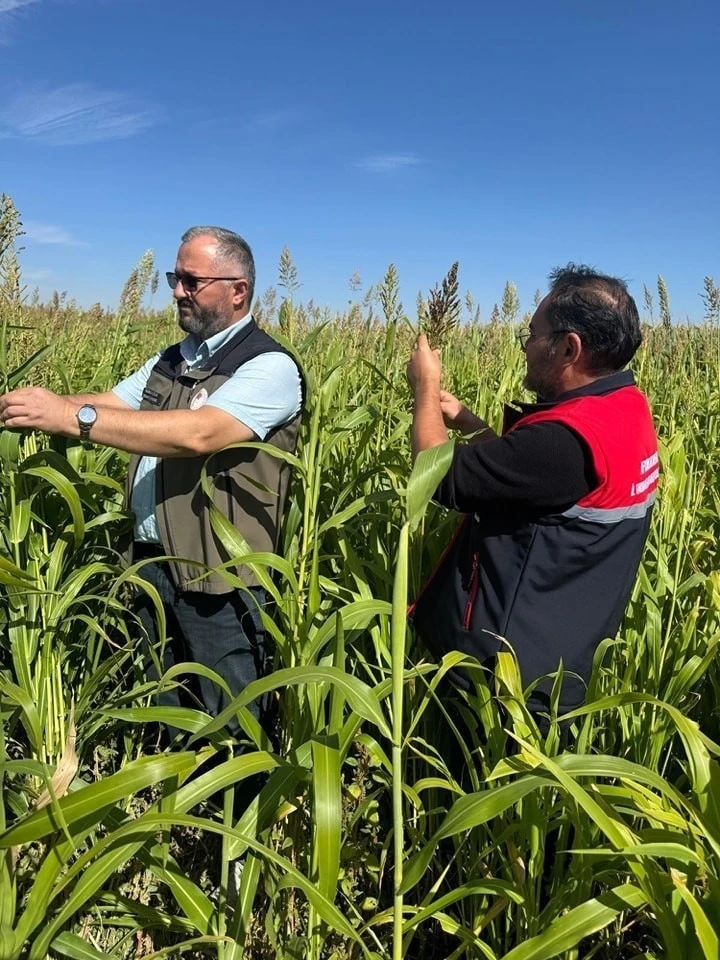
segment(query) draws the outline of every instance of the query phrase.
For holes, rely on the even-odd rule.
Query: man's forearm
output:
[[[241,432],[235,431],[228,435],[219,432],[209,411],[172,410],[168,411],[138,411],[97,405],[97,419],[91,428],[90,441],[121,449],[134,454],[167,458],[200,456],[206,455],[231,443],[254,438],[252,432],[235,421]],[[67,417],[60,432],[68,436],[80,437],[79,426],[74,416]]]
[[[430,380],[422,380],[416,383],[412,430],[412,457],[414,461],[418,454],[424,450],[441,445],[449,439],[444,423],[440,400],[440,385],[438,381]]]
[[[98,407],[98,419],[92,428],[91,441],[122,449],[134,454],[166,458],[204,456],[232,443],[254,439],[254,434],[248,428],[226,415],[233,425],[230,431],[218,428],[212,415],[216,413],[211,407],[205,410],[137,411]]]
[[[78,409],[85,404],[94,405],[99,415],[91,431],[92,441],[125,450],[135,454],[164,457],[192,456],[193,452],[186,435],[193,422],[183,424],[174,414],[186,415],[187,411],[160,411],[162,419],[158,419],[158,411],[134,411],[111,391],[106,393],[87,393],[67,395],[66,399]],[[64,431],[69,436],[79,436],[79,426],[75,420],[69,420]],[[184,425],[186,430],[184,434],[179,431]]]
[[[209,405],[197,410],[134,410],[118,397],[109,396],[112,405],[104,405],[107,394],[91,396],[97,411],[97,417],[90,427],[89,437],[93,441],[141,455],[170,458],[204,456],[232,444],[255,439],[252,429],[227,412]],[[38,386],[19,389],[0,396],[0,419],[9,429],[34,429],[70,437],[81,437],[77,417],[79,407],[78,396],[61,396]]]
[[[97,406],[102,406],[113,407],[121,409],[132,409],[114,393],[111,391],[100,393],[80,393],[67,395],[67,399],[75,404],[79,407],[85,404],[89,404]]]

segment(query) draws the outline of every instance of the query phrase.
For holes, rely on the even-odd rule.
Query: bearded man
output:
[[[536,683],[527,704],[546,723],[553,674],[562,662],[564,676],[559,703],[560,715],[582,704],[597,644],[617,632],[634,583],[649,527],[658,479],[658,447],[648,403],[626,367],[642,342],[637,308],[624,282],[586,267],[571,264],[550,274],[550,290],[519,337],[526,361],[525,386],[537,395],[537,403],[507,406],[502,436],[441,388],[441,359],[420,336],[407,369],[415,397],[412,438],[413,455],[447,441],[449,428],[474,436],[473,442],[456,447],[451,465],[434,498],[441,504],[467,515],[455,538],[411,611],[420,638],[439,655],[459,649],[489,666],[508,641],[517,656],[524,686]]]
[[[196,225],[183,235],[174,270],[165,274],[173,292],[184,339],[148,360],[140,369],[105,393],[62,396],[38,387],[21,388],[0,397],[0,418],[6,427],[34,429],[116,447],[131,453],[127,492],[134,519],[133,561],[148,560],[141,573],[157,590],[164,605],[168,637],[161,672],[180,662],[195,661],[220,675],[229,693],[202,673],[189,679],[195,697],[183,703],[201,704],[213,716],[263,672],[265,656],[264,630],[259,612],[267,598],[247,566],[239,570],[245,590],[232,585],[218,572],[206,573],[232,559],[211,522],[211,501],[202,485],[203,466],[211,482],[215,507],[236,527],[253,552],[276,551],[288,480],[288,465],[267,452],[230,445],[260,440],[294,452],[305,391],[301,373],[290,353],[257,326],[250,312],[256,273],[251,249],[243,238],[228,229]],[[145,594],[138,596],[137,611],[152,646],[159,639],[154,606]],[[173,684],[160,693],[161,705],[179,706],[181,692]],[[231,720],[229,730],[237,735],[240,725]],[[155,563],[163,555],[175,559]]]

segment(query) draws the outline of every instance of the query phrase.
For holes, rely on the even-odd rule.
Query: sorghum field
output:
[[[401,306],[394,267],[365,298],[354,289],[345,315],[329,315],[297,300],[297,275],[287,252],[281,263],[280,290],[261,297],[255,315],[293,347],[309,374],[309,410],[296,458],[281,555],[243,556],[262,575],[272,599],[264,618],[273,642],[273,673],[235,701],[247,739],[238,756],[218,720],[192,709],[167,714],[153,706],[129,603],[143,567],[124,567],[117,548],[129,523],[122,504],[123,453],[42,436],[0,432],[0,785],[0,958],[219,957],[228,960],[384,958],[542,960],[546,958],[718,958],[720,930],[720,578],[719,563],[720,327],[711,319],[695,327],[650,321],[634,370],[651,400],[661,439],[662,486],[645,558],[621,634],[601,645],[586,706],[574,715],[575,745],[563,752],[555,722],[543,738],[524,708],[524,688],[510,652],[501,656],[494,677],[476,668],[473,694],[456,691],[443,676],[458,656],[437,664],[417,645],[406,624],[406,609],[457,520],[428,503],[448,449],[422,457],[409,473],[410,394],[404,372],[418,312]],[[0,283],[0,388],[35,382],[63,392],[107,389],[177,334],[173,309],[141,309],[155,277],[152,254],[144,255],[128,281],[117,313],[79,309],[62,295],[45,305],[24,294],[7,222]],[[443,355],[447,387],[498,427],[503,402],[522,394],[523,357],[514,335],[522,319],[509,284],[500,310],[483,323],[468,296],[463,322],[446,332]],[[245,778],[258,796],[237,823],[232,818],[233,785]],[[259,693],[267,693],[272,715],[265,731],[243,707]],[[229,862],[243,856],[240,896],[228,898]],[[218,530],[237,556],[248,553],[242,538],[218,522]],[[171,744],[158,736],[158,720],[184,731]]]

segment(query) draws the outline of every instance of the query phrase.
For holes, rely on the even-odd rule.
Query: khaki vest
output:
[[[253,552],[277,552],[291,466],[264,451],[240,448],[223,450],[208,457],[158,459],[156,474],[156,514],[162,546],[165,552],[181,559],[169,563],[170,574],[178,590],[189,590],[207,594],[223,594],[235,589],[219,574],[211,574],[196,582],[190,583],[205,572],[202,566],[182,561],[198,561],[208,567],[216,567],[232,559],[212,528],[207,496],[200,483],[204,464],[214,488],[213,502],[247,542]],[[140,410],[164,410],[189,409],[193,398],[203,389],[209,397],[243,364],[254,357],[267,352],[287,352],[252,321],[201,366],[187,371],[177,344],[165,350],[152,371],[142,397]],[[265,438],[265,442],[294,454],[302,413],[289,422],[281,425]],[[248,586],[259,584],[249,567],[240,565],[228,568]],[[132,455],[130,462],[126,491],[129,504],[140,456]]]

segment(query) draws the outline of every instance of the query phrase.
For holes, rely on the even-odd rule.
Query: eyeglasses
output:
[[[520,344],[521,349],[525,351],[529,340],[537,340],[549,339],[566,332],[574,332],[567,328],[561,328],[551,331],[546,334],[536,335],[535,332],[528,328],[523,328],[516,333],[516,337]]]
[[[200,283],[205,284],[219,280],[235,280],[246,279],[241,277],[200,277],[184,273],[170,272],[166,272],[166,277],[169,287],[174,290],[179,282],[187,294],[191,294],[196,292]]]

